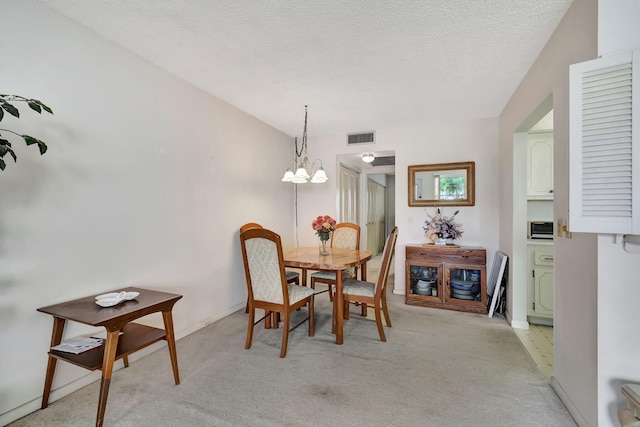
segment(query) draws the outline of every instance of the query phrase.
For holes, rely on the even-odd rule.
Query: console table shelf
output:
[[[408,245],[406,249],[406,257],[405,304],[487,314],[486,279],[486,250],[478,247],[467,247]]]
[[[116,352],[115,360],[125,358],[130,354],[161,340],[166,340],[166,334],[164,330],[148,326],[135,323],[130,323],[123,327],[122,334],[118,340],[118,344]],[[104,346],[100,346],[78,354],[52,350],[48,354],[57,359],[65,361],[92,371],[103,367]],[[125,366],[129,362],[125,360]]]

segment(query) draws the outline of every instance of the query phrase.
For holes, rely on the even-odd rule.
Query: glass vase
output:
[[[446,246],[447,243],[445,238],[441,237],[439,237],[435,243],[435,245],[444,246]]]
[[[328,238],[322,238],[325,236],[320,236],[319,239],[319,254],[323,256],[329,255],[328,244]]]

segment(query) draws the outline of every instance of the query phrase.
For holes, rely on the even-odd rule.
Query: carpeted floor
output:
[[[380,342],[374,321],[358,316],[359,309],[353,307],[350,321],[345,321],[345,343],[338,347],[331,332],[331,307],[326,293],[316,296],[316,336],[308,338],[305,324],[291,333],[286,359],[279,359],[281,329],[266,330],[260,325],[256,327],[252,349],[244,350],[247,316],[242,310],[177,341],[181,385],[173,384],[168,353],[164,348],[113,374],[104,426],[493,426],[572,426],[576,425],[515,333],[504,320],[481,315],[404,305],[404,296],[388,294],[393,328],[386,328],[387,343]],[[99,386],[96,382],[15,422],[10,426],[92,426],[95,422]]]

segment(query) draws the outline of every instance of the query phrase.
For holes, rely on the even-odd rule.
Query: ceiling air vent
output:
[[[371,132],[356,133],[352,134],[347,134],[347,145],[366,144],[374,143],[375,132],[371,131]]]

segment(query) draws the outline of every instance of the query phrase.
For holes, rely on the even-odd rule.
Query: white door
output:
[[[371,251],[374,255],[379,253],[383,250],[385,237],[385,204],[386,190],[384,186],[370,179],[367,182],[367,192],[368,198],[367,211],[367,250]]]
[[[359,185],[360,173],[340,163],[340,180],[339,193],[340,203],[339,222],[350,222],[355,224],[359,224]]]

